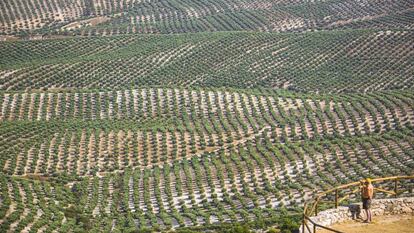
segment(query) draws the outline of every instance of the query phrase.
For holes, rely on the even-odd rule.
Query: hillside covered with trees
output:
[[[414,0],[346,0],[342,1],[262,0],[201,1],[189,0],[47,0],[0,0],[0,67],[0,232],[129,232],[190,231],[246,232],[250,229],[268,229],[269,225],[287,232],[295,228],[304,202],[320,191],[363,178],[397,175],[412,175],[414,170]]]

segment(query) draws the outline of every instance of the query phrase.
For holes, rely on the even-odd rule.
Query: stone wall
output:
[[[360,212],[363,218],[365,218],[365,213],[362,207],[362,203],[357,203],[346,206],[341,206],[336,209],[329,209],[321,212],[316,216],[310,218],[317,223],[324,226],[328,226],[348,220],[351,220],[357,218]],[[414,214],[414,197],[407,197],[403,198],[383,199],[374,199],[372,202],[371,208],[373,216],[384,215],[410,214]],[[311,229],[313,228],[311,223],[308,224]],[[300,232],[303,230],[301,225]],[[305,232],[309,232],[306,229]]]

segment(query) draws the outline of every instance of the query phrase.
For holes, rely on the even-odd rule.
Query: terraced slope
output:
[[[130,232],[199,226],[198,231],[226,223],[251,222],[260,227],[277,222],[284,213],[298,213],[303,203],[317,191],[371,176],[412,175],[414,170],[414,91],[413,0],[326,0],[322,1],[282,0],[202,0],[58,0],[2,0],[0,4],[0,232]],[[413,183],[400,181],[397,185],[413,189]]]
[[[259,91],[251,90],[225,91],[210,89],[155,89],[151,88],[119,91],[79,92],[2,93],[1,98],[1,143],[2,197],[5,201],[0,212],[3,220],[2,229],[9,231],[23,229],[41,232],[74,227],[76,220],[67,212],[73,208],[91,219],[87,229],[130,229],[152,227],[165,229],[172,227],[201,225],[222,222],[246,221],[269,218],[278,214],[281,208],[296,208],[317,189],[323,189],[364,177],[367,171],[372,176],[411,174],[414,167],[413,94],[409,91],[378,92],[368,95],[355,94],[341,95],[302,95],[289,92]],[[53,222],[44,222],[45,218],[51,218]]]
[[[4,35],[16,35],[25,36],[29,34],[35,35],[54,34],[101,35],[112,35],[130,33],[178,33],[228,31],[250,31],[283,32],[352,28],[371,28],[392,29],[397,28],[412,29],[414,0],[379,0],[375,1],[333,0],[320,1],[286,0],[273,1],[269,0],[221,0],[211,1],[179,0],[175,1],[163,0],[124,0],[120,1],[108,0],[62,0],[58,1],[10,0],[5,0],[0,3],[0,33]]]
[[[412,30],[376,31],[351,30],[327,32],[270,34],[266,33],[226,33],[153,36],[126,36],[19,42],[5,42],[0,45],[0,56],[6,58],[0,60],[0,88],[6,91],[47,88],[82,89],[136,88],[150,86],[206,87],[221,87],[254,88],[260,87],[287,88],[291,90],[311,92],[368,92],[393,89],[412,89],[414,85],[413,69],[414,65],[412,39],[414,35]]]

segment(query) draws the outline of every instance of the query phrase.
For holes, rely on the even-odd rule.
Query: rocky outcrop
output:
[[[356,219],[360,214],[364,217],[364,213],[362,209],[362,203],[356,203],[345,206],[341,206],[336,209],[330,209],[320,212],[317,216],[311,217],[312,221],[324,226],[328,226],[348,220]],[[414,197],[403,197],[405,198],[382,199],[374,199],[372,202],[371,208],[373,216],[384,215],[412,214],[414,214]],[[313,228],[311,223],[308,224],[308,225],[312,231]],[[302,231],[302,227],[301,225],[300,231]],[[309,232],[306,229],[305,232]]]

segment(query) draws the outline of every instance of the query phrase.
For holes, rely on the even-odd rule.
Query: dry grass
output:
[[[334,225],[331,227],[337,230],[349,233],[370,233],[374,232],[389,233],[409,233],[413,232],[414,219],[414,215],[397,215],[393,216],[373,216],[373,223],[364,223],[360,221],[349,221],[342,223]],[[328,233],[328,231],[322,230],[317,233]]]

